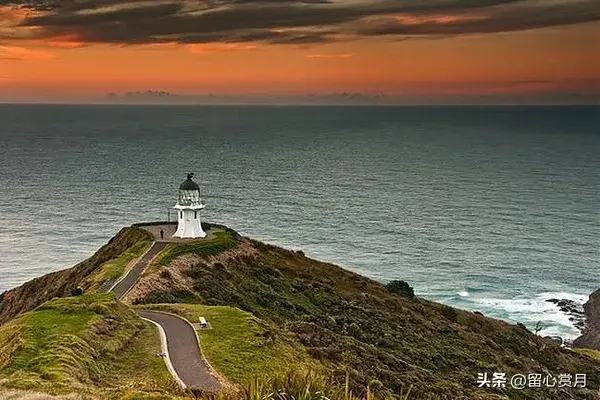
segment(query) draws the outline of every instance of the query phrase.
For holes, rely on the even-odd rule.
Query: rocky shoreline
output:
[[[580,303],[576,301],[568,299],[562,299],[552,298],[545,301],[549,302],[554,303],[561,311],[569,316],[569,321],[571,321],[576,328],[583,332],[585,328],[586,322],[586,316],[584,306]]]
[[[585,318],[585,322],[582,335],[573,341],[573,345],[574,347],[595,349],[600,351],[600,289],[591,294],[588,301],[583,306]]]

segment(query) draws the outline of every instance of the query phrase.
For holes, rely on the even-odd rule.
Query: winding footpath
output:
[[[172,314],[145,310],[136,311],[140,317],[152,323],[158,328],[161,338],[161,344],[168,369],[178,383],[184,388],[196,389],[208,392],[217,392],[222,388],[222,384],[202,354],[199,339],[193,326],[186,320]],[[108,290],[121,300],[140,278],[142,274],[151,261],[167,246],[167,242],[155,241],[152,245],[138,260],[127,273]]]
[[[159,330],[163,343],[168,368],[181,385],[185,387],[194,388],[209,392],[216,392],[220,390],[222,386],[219,380],[212,372],[210,367],[204,358],[200,350],[198,338],[195,331],[188,321],[174,315],[158,312],[142,310],[137,313],[143,318],[150,321],[160,327]]]

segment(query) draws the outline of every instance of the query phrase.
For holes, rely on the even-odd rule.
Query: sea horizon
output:
[[[157,107],[163,106],[168,107],[271,107],[275,108],[282,107],[330,107],[361,108],[365,107],[380,108],[600,108],[600,98],[597,103],[526,103],[515,102],[499,103],[459,103],[455,102],[425,103],[391,103],[387,104],[367,103],[320,103],[296,102],[253,102],[255,101],[223,103],[200,103],[145,101],[118,102],[102,101],[0,101],[0,106],[63,106],[80,107],[95,106],[99,107],[110,106],[118,107],[122,106]]]

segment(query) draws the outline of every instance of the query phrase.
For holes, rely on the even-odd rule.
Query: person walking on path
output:
[[[160,231],[160,235],[161,239],[164,239],[164,231],[162,228]]]

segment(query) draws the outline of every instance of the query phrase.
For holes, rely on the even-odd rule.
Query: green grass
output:
[[[582,348],[573,348],[575,349],[571,349],[577,353],[585,355],[594,359],[600,361],[600,351],[592,349]]]
[[[218,254],[233,248],[237,245],[238,240],[235,232],[229,231],[222,232],[214,232],[214,237],[208,240],[185,244],[171,244],[159,255],[158,262],[161,265],[168,265],[171,261],[180,256],[190,253],[204,257]]]
[[[175,393],[179,392],[177,385],[168,371],[162,358],[155,355],[162,352],[158,331],[154,325],[144,321],[144,327],[126,349],[120,352],[111,360],[105,360],[106,365],[115,367],[106,370],[106,374],[103,379],[103,384],[115,387],[127,387],[129,392],[142,391],[152,391],[163,392],[167,390]]]
[[[56,396],[52,396],[47,394],[34,391],[29,391],[10,389],[5,389],[0,386],[0,399],[7,400],[5,399],[20,400],[90,400],[90,397],[75,394]]]
[[[152,241],[146,238],[137,242],[116,258],[104,263],[92,274],[88,277],[86,281],[90,286],[90,291],[95,291],[105,282],[111,280],[115,280],[121,277],[125,273],[127,268],[130,263],[140,257],[148,249]]]
[[[267,379],[254,378],[241,386],[241,391],[232,395],[225,394],[221,395],[219,400],[284,400],[288,399],[301,400],[406,400],[413,399],[410,395],[410,388],[405,392],[395,395],[384,389],[379,381],[373,381],[359,394],[352,392],[349,386],[349,375],[346,375],[345,386],[333,386],[330,381],[322,376],[318,376],[312,373],[302,373],[294,372],[287,374],[280,374]]]
[[[79,356],[92,353],[92,350],[82,337],[86,326],[92,322],[100,318],[96,313],[85,307],[88,301],[96,300],[101,303],[109,299],[110,295],[102,296],[82,296],[82,307],[77,306],[68,299],[61,299],[44,304],[34,311],[26,314],[17,320],[17,324],[22,327],[24,346],[14,353],[8,371],[25,371],[39,374],[43,379],[52,380],[66,380],[70,372],[85,369],[84,363],[91,361]]]
[[[24,342],[22,331],[22,326],[15,323],[0,327],[0,371],[11,363],[13,353],[21,347]]]
[[[304,347],[296,343],[293,337],[281,330],[258,319],[250,314],[236,308],[221,306],[212,306],[181,304],[172,305],[144,305],[142,308],[160,310],[175,313],[182,316],[192,322],[196,322],[200,316],[205,317],[210,324],[212,329],[198,331],[201,340],[203,352],[212,365],[232,383],[243,384],[256,377],[266,380],[281,376],[294,371],[299,372],[312,370],[317,375],[324,373],[324,367],[309,356]]]
[[[0,381],[6,387],[25,390],[37,390],[55,394],[66,394],[74,391],[89,394],[91,398],[112,399],[130,393],[151,393],[156,396],[166,394],[179,394],[179,389],[169,373],[162,359],[155,355],[160,352],[160,338],[154,326],[143,321],[132,310],[122,303],[116,301],[113,294],[89,294],[77,297],[56,299],[46,303],[0,328]]]

